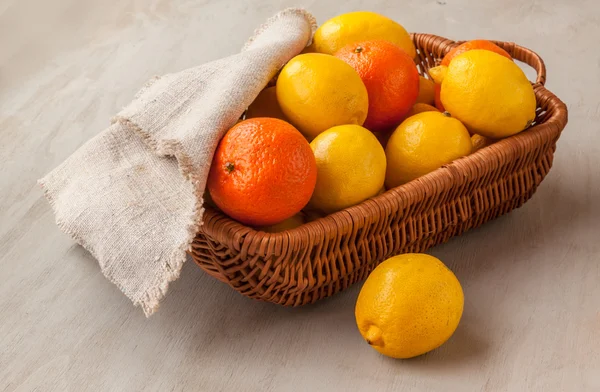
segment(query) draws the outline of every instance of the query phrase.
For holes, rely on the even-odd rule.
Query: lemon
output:
[[[357,11],[343,14],[330,19],[324,23],[316,30],[311,47],[318,53],[333,54],[346,45],[361,41],[379,39],[383,39],[392,42],[406,51],[412,59],[416,57],[416,49],[410,36],[403,26],[392,20],[382,15],[373,12],[363,11]]]
[[[358,329],[365,340],[376,350],[382,354],[395,358],[409,358],[423,354],[440,346],[447,341],[457,328],[463,312],[464,298],[461,286],[455,275],[437,258],[424,254],[405,254],[387,259],[374,269],[367,279],[361,290],[356,303],[355,314]]]
[[[419,81],[419,92],[416,103],[426,104],[431,105],[435,105],[435,85],[433,81],[422,76],[420,76]]]
[[[385,185],[389,189],[401,185],[436,169],[460,157],[470,154],[472,149],[472,145],[469,133],[463,124],[458,120],[440,112],[428,111],[412,116],[403,121],[394,132],[386,145],[387,169]]]
[[[263,89],[249,107],[246,113],[246,119],[253,118],[266,117],[277,118],[286,121],[288,121],[281,109],[277,100],[276,91],[275,86]]]
[[[273,233],[281,232],[286,230],[290,230],[300,226],[306,222],[306,219],[303,213],[299,213],[281,222],[272,225],[260,227],[258,229],[266,232]]]
[[[331,128],[322,133],[313,140],[310,145],[314,153],[317,165],[317,182],[309,206],[327,213],[337,211],[352,206],[378,194],[384,183],[386,167],[386,159],[384,150],[375,136],[369,130],[357,125],[343,125]]]
[[[474,133],[494,139],[510,136],[528,128],[535,118],[536,100],[533,88],[522,70],[512,61],[496,53],[486,50],[471,50],[453,58],[448,67],[442,66],[436,67],[429,70],[430,74],[436,83],[441,83],[441,91],[440,96],[442,104],[451,115],[459,120]]]
[[[317,53],[310,53],[297,56],[290,60],[282,70],[277,80],[276,89],[277,98],[283,112],[296,127],[310,140],[327,129],[337,125],[350,124],[362,125],[366,119],[368,108],[368,97],[366,88],[357,72],[349,65],[343,61],[333,56]]]

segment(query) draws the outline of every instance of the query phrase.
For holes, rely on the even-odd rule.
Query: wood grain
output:
[[[482,1],[456,0],[302,1],[173,0],[0,0],[0,391],[297,391],[400,391],[600,391],[600,245],[598,238],[600,231],[600,106],[597,89],[600,84],[600,52],[594,49],[600,32],[600,5],[595,1],[530,0]],[[465,288],[465,315],[454,337],[440,349],[411,361],[395,361],[380,356],[361,340],[354,323],[353,307],[360,285],[314,305],[292,310],[246,299],[188,263],[157,314],[148,320],[100,272],[94,259],[55,227],[51,211],[35,182],[103,128],[148,78],[234,53],[261,22],[281,8],[301,4],[314,13],[321,22],[338,13],[358,9],[372,9],[401,21],[408,30],[428,32],[457,39],[486,38],[518,42],[542,54],[548,69],[548,87],[569,105],[570,123],[559,141],[553,169],[534,196],[523,208],[432,250],[454,270]]]

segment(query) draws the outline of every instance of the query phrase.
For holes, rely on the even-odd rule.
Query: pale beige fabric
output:
[[[269,19],[247,43],[241,53],[177,73],[155,78],[140,91],[132,102],[117,115],[110,127],[88,142],[40,182],[54,210],[59,227],[96,257],[105,276],[148,315],[156,311],[171,281],[177,279],[189,247],[201,223],[203,194],[210,165],[217,143],[280,68],[308,44],[316,25],[314,18],[302,9],[287,9]]]

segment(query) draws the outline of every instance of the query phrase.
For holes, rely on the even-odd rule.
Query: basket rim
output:
[[[410,204],[411,199],[429,189],[453,185],[458,181],[464,181],[469,177],[470,169],[476,161],[495,162],[500,154],[515,156],[517,149],[514,145],[525,146],[532,143],[536,145],[554,137],[558,137],[567,124],[568,118],[567,107],[558,97],[544,87],[546,70],[543,60],[535,52],[511,42],[494,41],[510,53],[515,59],[525,62],[535,68],[538,76],[536,82],[532,82],[539,107],[546,106],[547,117],[540,123],[525,131],[504,139],[464,157],[458,159],[410,182],[388,190],[382,194],[366,200],[356,205],[304,224],[296,228],[276,233],[268,233],[243,224],[206,205],[199,232],[208,236],[228,247],[244,253],[261,254],[276,245],[289,244],[296,239],[306,239],[311,242],[325,235],[352,231],[357,220],[365,220],[364,216],[375,215],[371,211],[392,206],[403,199],[405,204]],[[425,42],[424,46],[430,48],[435,47],[437,52],[433,54],[439,58],[460,42],[450,40],[436,35],[415,33],[410,36],[416,41]]]

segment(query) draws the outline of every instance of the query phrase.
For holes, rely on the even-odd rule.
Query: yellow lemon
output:
[[[317,53],[309,53],[297,56],[288,62],[279,75],[276,86],[277,98],[283,112],[296,127],[310,140],[327,129],[337,125],[350,124],[362,125],[366,119],[368,108],[368,97],[366,88],[357,72],[349,65],[343,61],[333,56]]]
[[[422,76],[420,76],[419,82],[419,92],[416,103],[426,104],[431,105],[435,105],[435,85],[433,81]]]
[[[439,112],[439,110],[433,106],[423,103],[416,103],[411,109],[407,115],[407,118],[420,113],[429,111],[438,112]]]
[[[457,328],[463,312],[464,298],[461,286],[455,275],[437,258],[424,254],[405,254],[387,259],[374,269],[367,279],[361,290],[356,303],[355,314],[358,329],[365,340],[376,350],[382,354],[395,358],[410,358],[423,354],[440,346],[447,341]]]
[[[441,66],[430,69],[429,72],[436,83],[441,83],[440,98],[444,108],[474,133],[494,139],[510,136],[524,130],[530,126],[535,117],[536,100],[533,88],[522,70],[512,61],[496,53],[486,50],[471,50],[453,58],[448,67]]]
[[[260,227],[258,229],[266,232],[275,233],[293,229],[300,226],[306,222],[306,216],[301,212],[281,222],[272,225]]]
[[[311,48],[318,53],[333,54],[346,45],[361,41],[380,39],[390,41],[405,50],[411,58],[415,58],[416,54],[416,49],[409,34],[402,25],[382,15],[373,12],[363,11],[357,11],[343,14],[330,19],[324,23],[316,30]]]
[[[344,125],[331,128],[317,136],[310,144],[315,156],[317,167],[317,182],[309,206],[327,213],[334,212],[352,206],[378,194],[384,183],[386,167],[386,159],[384,150],[375,136],[369,130],[357,125]]]
[[[246,113],[246,119],[253,118],[266,117],[277,118],[285,121],[289,121],[282,111],[277,99],[275,86],[263,89],[249,107]]]
[[[385,185],[389,189],[401,185],[428,173],[456,159],[471,153],[472,145],[470,136],[464,125],[459,121],[441,112],[427,111],[412,116],[403,121],[394,132],[386,145],[387,169]]]

